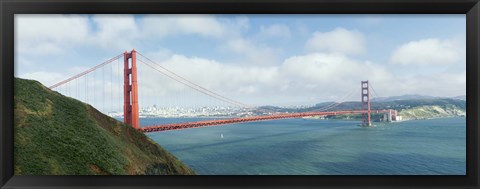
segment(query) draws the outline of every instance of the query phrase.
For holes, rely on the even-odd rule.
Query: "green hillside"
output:
[[[466,112],[465,109],[462,109],[457,106],[456,106],[449,104],[450,105],[440,106],[437,105],[433,106],[419,106],[412,108],[403,110],[399,112],[399,115],[402,116],[405,120],[418,119],[440,118],[441,117],[451,117],[466,116]]]
[[[145,135],[122,123],[101,113],[91,106],[72,98],[66,97],[56,92],[50,90],[36,81],[20,79],[16,78],[14,82],[15,88],[14,95],[15,139],[14,143],[15,175],[133,175],[154,174],[167,175],[178,174],[183,175],[194,174],[193,171]]]

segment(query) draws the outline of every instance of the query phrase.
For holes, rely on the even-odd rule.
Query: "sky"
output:
[[[195,83],[225,96],[250,105],[307,105],[328,101],[351,100],[360,101],[360,82],[368,79],[375,92],[374,96],[396,96],[410,94],[450,97],[466,94],[466,15],[255,15],[26,15],[16,14],[15,19],[15,77],[38,80],[47,87],[90,68],[126,51],[134,49],[160,65]],[[182,93],[184,86],[139,63],[139,89],[141,105],[161,104]],[[121,74],[113,64],[103,69],[116,77]],[[105,91],[115,98],[118,92],[116,85]],[[100,91],[98,83],[90,82],[91,91]],[[98,75],[91,80],[109,80]]]

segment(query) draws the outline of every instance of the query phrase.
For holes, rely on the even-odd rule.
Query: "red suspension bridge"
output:
[[[195,91],[196,95],[201,94],[222,103],[244,108],[250,110],[255,108],[246,104],[230,98],[208,89],[189,80],[155,62],[134,50],[130,52],[125,52],[74,76],[50,86],[50,89],[59,91],[69,96],[88,102],[93,100],[93,104],[100,106],[98,102],[105,108],[105,103],[109,101],[112,110],[114,105],[115,93],[118,100],[123,99],[117,104],[123,104],[123,118],[125,123],[143,132],[155,132],[203,127],[216,126],[228,124],[269,120],[310,117],[315,116],[324,116],[354,114],[362,114],[362,126],[371,126],[371,113],[385,114],[388,120],[395,120],[397,115],[396,110],[370,110],[370,89],[368,81],[361,81],[361,98],[362,110],[354,110],[328,111],[341,103],[332,103],[314,111],[298,113],[272,113],[267,110],[257,109],[269,114],[244,116],[233,118],[225,118],[213,120],[177,123],[160,124],[140,127],[139,118],[139,82],[137,72],[137,61],[142,63],[151,70],[158,72],[170,79],[175,81]],[[90,95],[89,91],[89,87],[100,85],[104,92],[107,91],[112,95]],[[101,83],[96,80],[99,76],[94,71],[101,70]],[[120,60],[123,56],[123,71],[121,71]],[[114,84],[114,80],[119,82],[124,84]],[[115,79],[112,75],[118,75]],[[107,71],[107,77],[104,76]],[[123,90],[119,87],[123,86]],[[84,93],[83,97],[80,93]],[[100,100],[98,96],[102,96]]]

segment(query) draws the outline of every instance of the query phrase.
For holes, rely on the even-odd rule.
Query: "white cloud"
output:
[[[248,64],[265,65],[269,65],[277,63],[277,58],[280,51],[279,49],[270,47],[256,42],[249,39],[241,38],[234,38],[227,41],[226,44],[221,47],[223,51],[229,52],[233,52],[233,53],[241,55],[246,58],[244,61]]]
[[[351,55],[360,55],[366,53],[365,37],[358,31],[339,28],[326,32],[315,32],[305,44],[309,54],[300,55],[288,54],[289,58],[283,59],[281,48],[267,45],[260,37],[271,40],[297,35],[299,28],[292,32],[288,26],[279,24],[263,25],[258,33],[251,35],[249,21],[245,16],[228,19],[211,16],[185,15],[179,17],[171,15],[136,17],[125,15],[118,16],[98,15],[89,18],[69,15],[59,15],[36,24],[23,24],[19,35],[21,40],[19,48],[23,54],[16,59],[18,64],[28,66],[27,72],[19,73],[20,77],[39,80],[48,86],[87,69],[80,67],[69,70],[53,70],[49,72],[29,69],[37,62],[46,61],[29,56],[25,53],[49,54],[66,52],[86,44],[94,47],[111,48],[123,50],[132,48],[132,46],[152,42],[159,45],[142,53],[178,74],[200,85],[224,95],[246,103],[261,104],[266,101],[271,104],[301,99],[314,103],[326,100],[336,100],[352,90],[356,90],[351,100],[359,100],[358,90],[361,80],[370,80],[377,91],[383,96],[410,94],[431,94],[441,96],[455,95],[450,90],[464,87],[466,82],[465,72],[453,73],[436,73],[430,72],[426,75],[396,72],[386,69],[397,65],[383,65],[353,58]],[[453,39],[444,40],[434,39],[426,39],[403,44],[392,55],[391,64],[411,64],[436,63],[442,65],[462,61],[457,56],[464,57],[465,47],[463,40]],[[192,36],[200,36],[221,44],[219,49],[237,62],[221,62],[212,57],[195,57],[177,54],[171,50],[159,47],[163,38],[170,36]],[[139,75],[140,95],[181,95],[184,87],[153,70],[139,63]],[[50,64],[67,63],[63,57]],[[31,23],[36,23],[35,19],[27,17]],[[120,86],[112,91],[123,90]],[[115,95],[122,92],[110,92]],[[88,85],[99,85],[97,82]]]
[[[365,15],[367,16],[363,16],[362,19],[356,21],[360,24],[358,25],[360,25],[364,27],[377,27],[385,21],[385,17],[384,19],[381,15]]]
[[[55,84],[56,83],[65,79],[65,75],[57,72],[35,71],[37,72],[31,72],[23,74],[22,74],[19,76],[20,78],[37,80],[38,81],[44,85],[48,87]]]
[[[24,57],[15,57],[15,64],[14,66],[16,70],[16,72],[19,71],[19,67],[23,68],[27,68],[32,67],[35,65],[32,61]]]
[[[135,39],[140,38],[139,34],[138,27],[134,18],[132,15],[95,15],[92,19],[93,23],[97,26],[97,31],[93,34],[93,38],[90,39],[92,44],[100,46],[104,48],[115,49],[119,50],[130,49],[134,46]]]
[[[138,22],[142,32],[142,38],[155,38],[155,40],[169,36],[184,35],[196,35],[218,40],[213,42],[220,42],[218,49],[222,52],[240,56],[234,61],[250,64],[267,65],[276,63],[280,50],[259,42],[258,37],[272,38],[287,37],[291,35],[289,28],[285,25],[276,24],[262,27],[256,38],[255,37],[249,38],[245,37],[243,33],[247,31],[250,27],[248,18],[243,16],[239,16],[232,19],[224,19],[215,17],[211,15],[151,15],[140,18]],[[163,59],[166,55],[170,56],[173,52],[164,52]]]
[[[311,89],[311,92],[316,92],[319,97],[326,97],[330,96],[338,99],[339,95],[342,96],[354,89],[358,88],[361,80],[369,80],[377,85],[384,87],[379,83],[387,83],[392,80],[392,75],[380,65],[376,65],[369,62],[361,62],[337,53],[313,53],[305,55],[292,57],[285,60],[281,69],[282,77],[290,78],[290,85],[296,87],[295,91],[305,91],[305,89]]]
[[[15,15],[15,36],[16,52],[18,53],[36,55],[42,55],[57,54],[74,47],[76,45],[84,43],[88,36],[89,31],[88,20],[85,16],[77,15]]]
[[[328,100],[338,100],[347,94],[351,93],[350,97],[342,100],[351,100],[358,101],[360,80],[369,80],[381,97],[406,94],[416,94],[442,96],[451,96],[462,94],[461,90],[466,84],[466,73],[439,73],[427,75],[416,75],[412,76],[394,75],[383,66],[366,61],[359,61],[337,53],[312,53],[304,55],[295,56],[285,59],[281,64],[267,67],[233,65],[208,59],[174,54],[158,64],[201,86],[233,99],[255,105],[263,105],[267,103],[273,105],[284,105],[298,103],[312,104]],[[195,100],[204,99],[212,99],[185,87],[185,86],[138,62],[138,71],[139,93],[142,98],[142,105],[151,105],[158,102],[169,103],[174,99],[180,99],[184,104],[187,97],[191,98],[193,93],[197,93]],[[71,76],[60,73],[50,72],[34,72],[21,75],[22,78],[29,78],[39,80],[47,86]],[[94,89],[99,93],[106,90],[107,96],[116,96],[122,89],[114,86],[112,91],[110,91],[108,76],[105,90],[99,81],[92,83],[92,76],[89,76],[89,88]],[[66,73],[76,73],[86,69],[79,67],[69,69]],[[97,101],[97,106],[103,105]],[[211,103],[211,101],[202,101],[206,103]],[[70,86],[74,88],[75,82]],[[82,92],[80,99],[84,98]],[[78,82],[84,82],[83,78]],[[156,52],[162,54],[162,51]]]
[[[155,61],[164,61],[170,59],[175,53],[171,50],[166,48],[160,47],[158,49],[150,51],[145,52],[145,54],[144,55],[142,51],[141,53],[149,59]],[[137,59],[145,59],[146,62],[146,60],[145,58],[141,56],[137,56]]]
[[[153,36],[158,39],[169,35],[192,34],[208,37],[219,38],[225,35],[226,30],[224,26],[214,17],[209,15],[151,15],[147,16],[139,20],[139,25],[142,30],[143,37],[151,37]]]
[[[250,26],[250,22],[248,18],[249,17],[243,16],[240,16],[236,17],[233,23],[233,26],[231,23],[233,29],[237,30],[237,29],[242,31],[246,31],[248,30]]]
[[[297,101],[301,100],[316,103],[322,100],[335,100],[359,87],[361,80],[369,80],[381,88],[392,86],[393,76],[381,66],[368,62],[361,62],[340,54],[324,53],[314,53],[288,58],[279,65],[263,67],[251,66],[242,66],[227,64],[213,60],[195,57],[188,57],[181,55],[174,55],[169,59],[161,63],[161,65],[182,76],[204,87],[238,100],[245,99],[244,101],[250,103],[259,103],[275,99],[284,99],[277,102]],[[143,81],[141,85],[142,94],[153,96],[161,94],[166,95],[177,94],[185,88],[180,84],[161,75],[157,72],[140,64],[139,71],[143,72],[139,79]],[[357,96],[353,95],[349,100],[358,100]],[[310,101],[301,96],[310,96]]]
[[[390,90],[389,96],[394,96],[396,93],[400,95],[405,94],[416,94],[432,96],[447,97],[460,95],[464,95],[466,92],[466,71],[458,73],[446,72],[437,73],[426,75],[422,75],[420,74],[409,77],[403,76],[397,76],[395,79],[395,88]],[[399,90],[402,93],[398,93]]]
[[[460,61],[465,58],[465,45],[464,40],[456,39],[450,39],[442,40],[434,38],[429,39],[425,39],[416,41],[412,41],[399,46],[391,55],[390,62],[394,64],[409,65],[442,65],[456,63]]]
[[[364,35],[358,31],[354,30],[349,30],[342,28],[337,28],[333,30],[328,32],[315,32],[311,38],[306,42],[306,49],[310,51],[320,51],[329,52],[340,53],[348,55],[357,55],[366,53],[366,41]]]
[[[298,91],[299,94],[307,94],[316,93],[318,97],[324,100],[330,99],[337,100],[352,90],[358,89],[361,80],[369,80],[372,87],[375,89],[379,96],[395,96],[407,94],[413,94],[437,96],[445,97],[465,94],[466,78],[466,72],[453,72],[449,71],[424,74],[405,75],[403,74],[395,74],[384,65],[375,64],[368,61],[360,61],[351,58],[344,55],[332,53],[314,53],[310,54],[291,57],[285,60],[279,72],[281,78],[288,78],[288,80],[281,80],[289,87],[288,91]],[[359,89],[349,100],[359,101]]]
[[[231,92],[241,96],[245,92],[252,93],[252,86],[259,86],[257,85],[267,86],[275,84],[275,82],[277,75],[277,69],[273,67],[266,68],[256,67],[245,67],[233,65],[230,65],[212,60],[195,57],[188,57],[181,55],[173,55],[171,58],[159,64],[164,67],[189,80],[214,91]],[[152,95],[158,93],[165,94],[181,90],[185,86],[171,79],[170,79],[142,63],[139,63],[139,72],[142,71],[142,75],[139,75],[139,79],[146,81],[142,82],[144,90]],[[246,88],[238,88],[238,86],[251,86]],[[154,87],[160,83],[162,83],[162,87]],[[158,66],[157,69],[162,70]]]
[[[44,85],[48,87],[57,83],[65,80],[78,74],[90,69],[90,67],[77,66],[73,66],[73,67],[67,69],[60,72],[50,71],[35,71],[31,72],[19,73],[14,77],[18,77],[28,79],[32,79],[36,80],[40,82]],[[110,69],[115,72],[114,75],[119,75],[116,70],[116,67],[115,70],[108,65],[109,66],[104,66],[104,67],[97,70],[101,70],[100,72],[106,73],[111,73]],[[89,77],[93,77],[92,74],[89,74]],[[100,75],[96,77],[100,78]],[[97,71],[97,75],[98,73],[100,71]],[[83,79],[78,79],[81,80]]]
[[[291,37],[291,33],[289,28],[287,25],[283,24],[272,24],[274,25],[264,26],[262,25],[260,28],[260,33],[259,31],[258,37],[262,39],[279,38],[287,38],[287,39]]]
[[[204,36],[213,37],[220,37],[224,35],[225,29],[222,24],[219,23],[214,17],[202,15],[190,15],[188,16],[183,16],[178,18],[178,25],[180,30],[186,33],[190,33],[197,34]]]
[[[94,15],[90,17],[83,15],[19,15],[15,17],[16,41],[16,50],[23,55],[41,55],[58,54],[66,52],[71,49],[86,46],[97,46],[106,49],[115,49],[119,50],[130,49],[143,41],[159,40],[169,35],[197,35],[212,38],[221,38],[236,32],[227,32],[225,24],[217,20],[214,16],[206,15],[154,15],[136,19],[133,15]],[[245,24],[248,24],[248,19],[240,19],[231,25],[241,24],[237,27],[246,27]]]

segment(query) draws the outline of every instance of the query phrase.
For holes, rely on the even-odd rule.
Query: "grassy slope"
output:
[[[116,175],[139,174],[194,174],[194,172],[181,162],[150,139],[145,135],[126,125],[102,114],[92,107],[79,101],[49,90],[38,82],[15,78],[15,96],[14,94],[15,139],[14,145],[15,169],[15,175],[86,175],[99,174]]]
[[[453,105],[447,105],[445,106],[419,106],[414,108],[408,109],[403,110],[399,112],[399,115],[403,117],[403,119],[409,120],[410,119],[424,119],[433,118],[444,117],[461,116],[465,116],[466,114],[465,110]]]

